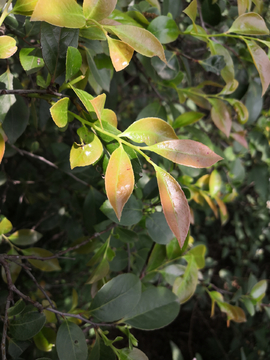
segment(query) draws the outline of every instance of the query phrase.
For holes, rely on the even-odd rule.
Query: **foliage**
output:
[[[270,314],[266,296],[267,286],[267,269],[261,272],[256,258],[263,257],[269,238],[268,209],[265,204],[269,191],[269,112],[262,112],[263,102],[261,96],[266,94],[270,81],[270,60],[265,50],[270,47],[267,15],[261,1],[237,0],[237,8],[222,1],[172,0],[156,1],[94,0],[9,0],[1,2],[0,73],[0,147],[2,200],[0,226],[2,278],[1,304],[2,332],[1,352],[3,360],[29,358],[42,359],[79,360],[144,360],[149,358],[140,350],[131,329],[153,330],[165,327],[177,319],[182,303],[196,310],[198,299],[211,317],[224,313],[231,330],[238,331],[233,322],[245,329],[260,316],[265,320]],[[230,351],[234,358],[263,358],[269,349],[267,344],[256,347],[241,343],[238,347],[232,342]],[[173,360],[183,358],[180,349],[171,341]],[[206,355],[190,350],[189,356],[199,359]],[[227,269],[233,266],[234,274]]]

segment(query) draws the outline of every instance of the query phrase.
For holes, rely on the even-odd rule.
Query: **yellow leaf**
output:
[[[3,35],[5,36],[0,36],[0,59],[5,59],[10,57],[17,51],[16,40],[13,38],[9,36]]]
[[[111,37],[107,36],[108,43],[109,47],[110,55],[113,65],[116,71],[120,71],[122,70],[129,65],[129,63],[133,55],[134,51],[134,49],[127,44],[122,41],[113,39]]]

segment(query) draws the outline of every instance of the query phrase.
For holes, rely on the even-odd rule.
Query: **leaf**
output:
[[[127,154],[124,150],[122,146],[120,146],[113,152],[110,158],[107,168],[105,176],[105,187],[108,198],[112,206],[119,221],[121,217],[122,211],[124,206],[133,192],[134,184],[134,175],[132,167],[131,162]]]
[[[10,338],[9,340],[8,351],[9,354],[12,358],[17,359],[31,344],[31,342],[29,341],[19,341]]]
[[[93,96],[86,92],[87,91],[81,90],[76,88],[71,85],[71,87],[76,94],[79,98],[89,113],[94,112],[96,112],[95,111],[91,103],[91,100],[95,99],[94,98]]]
[[[177,347],[173,341],[170,341],[170,343],[172,354],[172,360],[184,360],[183,356],[182,355],[181,350]],[[196,359],[199,360],[201,359],[197,358],[197,353],[196,355]]]
[[[141,295],[140,300],[135,308],[127,314],[123,320],[125,323],[135,328],[146,330],[153,330],[161,328],[166,326],[172,322],[178,315],[180,306],[175,295],[168,289],[164,287],[158,286],[160,287],[151,287],[145,290]]]
[[[0,217],[0,237],[3,234],[5,234],[11,231],[12,229],[12,224],[7,218],[2,215]]]
[[[155,245],[152,251],[151,252],[148,262],[146,270],[147,273],[149,273],[157,269],[164,264],[164,262],[166,259],[166,247],[165,245],[155,244]]]
[[[21,299],[17,301],[14,306],[10,307],[8,310],[8,317],[12,317],[11,318],[18,315],[24,310],[26,306],[23,300]]]
[[[186,112],[178,116],[173,123],[173,128],[175,129],[184,126],[190,125],[202,119],[205,115],[206,114],[198,112],[192,111],[188,112]]]
[[[237,0],[238,10],[238,12],[239,16],[245,13],[247,8],[248,8],[248,6],[249,0]]]
[[[88,18],[93,19],[97,21],[103,20],[109,16],[115,8],[117,1],[118,0],[84,0],[83,5],[83,12],[87,20]]]
[[[216,301],[221,311],[226,313],[228,318],[228,321],[232,320],[239,323],[246,322],[246,317],[244,312],[240,307],[236,306],[234,306],[225,302]]]
[[[170,229],[167,223],[163,213],[160,213],[156,212],[154,213],[149,215],[146,220],[146,228],[150,236],[154,242],[165,245],[169,243],[174,237],[174,235]]]
[[[57,333],[56,342],[56,348],[59,360],[87,360],[88,351],[85,337],[83,332],[78,325],[72,322],[65,320],[61,325]]]
[[[267,90],[270,83],[270,61],[267,55],[261,47],[254,41],[243,38],[247,45],[249,51],[253,59],[255,65],[257,69],[261,80],[262,86],[262,96],[264,95]]]
[[[178,27],[173,19],[167,16],[159,16],[150,22],[150,23],[147,29],[149,31],[162,43],[160,44],[166,44],[175,41],[180,33],[180,31]]]
[[[237,114],[237,119],[240,124],[244,124],[248,121],[249,115],[248,109],[247,108],[241,101],[234,99],[226,99],[234,109]]]
[[[17,51],[16,40],[13,38],[9,36],[3,35],[4,36],[0,36],[0,59],[5,59],[10,57]]]
[[[47,260],[41,261],[43,260],[28,259],[28,262],[32,264],[35,267],[43,271],[48,272],[53,271],[57,271],[61,270],[61,268],[59,264],[58,259],[53,259]],[[44,258],[54,256],[52,255],[54,254],[47,250],[40,248],[29,248],[21,251],[24,253],[22,254],[27,255],[31,255]]]
[[[220,192],[222,184],[222,179],[218,171],[217,170],[213,170],[210,176],[209,181],[209,190],[211,197],[215,197]]]
[[[85,26],[86,22],[85,18],[83,14],[83,10],[81,6],[77,4],[77,2],[73,0],[58,1],[52,0],[38,0],[32,15],[31,21],[43,21],[56,26],[60,27],[73,28],[77,29]]]
[[[132,350],[128,348],[122,348],[124,349],[120,349],[118,353],[119,359],[120,360],[149,360],[147,356],[140,350],[136,348],[133,348]]]
[[[46,319],[45,315],[43,313],[33,312],[28,312],[21,316],[17,317],[12,320],[10,320],[10,325],[9,329],[11,334],[15,339],[23,341],[30,339],[38,333],[43,327],[45,325]]]
[[[2,123],[4,120],[6,115],[11,107],[16,101],[15,95],[11,94],[11,95],[0,96],[0,122]],[[13,76],[8,68],[6,72],[1,75],[0,76],[0,83],[3,83],[0,89],[4,88],[3,89],[5,88],[9,90],[13,90]]]
[[[186,302],[192,297],[195,292],[197,286],[198,278],[198,272],[197,265],[195,259],[193,255],[191,255],[188,261],[188,264],[186,268],[185,272],[183,276],[176,279],[173,286],[173,293],[175,293],[179,300],[180,304],[182,304]]]
[[[102,121],[104,121],[108,122],[108,123],[116,128],[118,124],[117,117],[114,111],[110,109],[104,109],[101,117]]]
[[[241,145],[247,149],[248,149],[248,144],[245,136],[246,134],[246,132],[244,131],[239,131],[241,132],[231,133],[231,137],[236,141],[240,143]]]
[[[97,67],[93,57],[91,54],[91,52],[85,47],[86,52],[87,56],[87,60],[89,67],[91,73],[96,83],[103,89],[108,92],[110,91],[110,84],[107,80],[107,78],[108,77],[104,76],[104,71],[106,75],[106,73],[107,69],[104,68],[100,70]]]
[[[120,71],[127,67],[129,63],[132,58],[134,51],[134,49],[123,41],[112,39],[111,37],[107,36],[108,45],[109,45],[110,56],[114,67],[116,71]]]
[[[169,81],[175,79],[177,79],[181,75],[179,63],[177,57],[175,53],[171,51],[165,50],[165,54],[167,62],[168,63],[164,63],[161,59],[157,57],[153,57],[151,60],[151,63],[154,68],[159,76],[160,77],[164,80]]]
[[[46,335],[45,331],[49,332],[49,335],[55,335],[54,330],[53,330],[49,328],[43,328],[39,333],[35,335],[33,339],[36,346],[39,350],[46,352],[50,352],[54,346],[54,343],[51,343],[50,339],[49,339],[44,335]]]
[[[213,98],[209,98],[208,101],[212,104],[211,115],[213,121],[218,128],[228,137],[229,137],[231,129],[232,123],[231,117],[227,107],[225,103],[222,100]]]
[[[203,20],[207,23],[212,26],[216,26],[220,23],[222,19],[221,10],[219,6],[216,2],[217,1],[208,0],[204,0],[202,4],[201,9]]]
[[[82,58],[80,53],[78,49],[74,47],[70,46],[69,46],[67,50],[66,63],[66,82],[70,79],[79,71],[82,64]]]
[[[9,240],[13,243],[19,246],[21,246],[30,245],[35,243],[40,240],[43,235],[36,231],[31,229],[22,229],[20,230],[19,230],[9,236]]]
[[[234,33],[246,35],[268,35],[269,31],[267,27],[263,18],[258,14],[254,12],[250,12],[241,15],[234,21],[231,27],[228,31],[228,33]],[[245,40],[246,42],[246,39],[242,39]]]
[[[101,126],[102,126],[101,120],[101,116],[103,111],[106,99],[106,94],[102,94],[96,97],[91,100],[90,101],[93,107],[98,119],[99,119]]]
[[[218,210],[215,204],[211,198],[203,191],[200,192],[200,193],[203,197],[211,209],[214,213],[215,217],[218,218]]]
[[[149,57],[158,56],[162,61],[166,62],[166,60],[163,48],[161,44],[157,38],[147,30],[137,27],[129,25],[123,25],[119,26],[104,26],[105,29],[111,32],[119,37],[123,41],[133,48],[136,51],[145,56]]]
[[[160,13],[161,7],[160,9],[160,5],[158,1],[159,0],[146,0],[151,6],[156,7],[159,11]]]
[[[267,282],[266,280],[262,280],[260,281],[254,285],[250,293],[250,295],[254,300],[259,301],[264,297],[267,289]]]
[[[195,23],[197,14],[197,0],[193,0],[185,9],[186,10],[183,10],[184,13],[189,16],[189,17],[192,21],[195,27]]]
[[[191,248],[192,249],[188,251],[187,256],[187,257],[191,255],[193,256],[195,261],[198,268],[199,269],[201,269],[205,267],[205,260],[206,246],[201,244]]]
[[[11,261],[9,262],[8,260],[8,264],[9,270],[11,275],[12,283],[15,283],[20,273],[22,268],[19,264],[21,263],[21,259],[17,259],[18,264]],[[13,248],[12,248],[6,253],[9,255],[19,255],[17,251]],[[4,282],[7,283],[7,280],[5,271],[3,267],[2,266],[1,273],[2,277]]]
[[[219,155],[216,154],[205,145],[201,143],[191,140],[181,140],[172,140],[164,141],[155,145],[144,147],[144,149],[152,151],[178,164],[196,168],[202,168],[211,166],[222,159]]]
[[[174,234],[178,240],[180,247],[182,247],[184,243],[189,229],[190,221],[190,212],[188,203],[186,199],[185,195],[180,186],[174,178],[164,170],[157,166],[155,166],[162,207],[163,207],[164,214],[168,224]]]
[[[205,70],[205,71],[210,72],[212,72],[218,75],[219,75],[221,71],[226,65],[226,64],[222,55],[214,55],[204,60],[200,60],[199,62]]]
[[[164,141],[174,139],[178,139],[178,138],[173,129],[167,122],[162,120],[163,119],[148,117],[150,118],[144,118],[136,121],[127,128],[121,135],[121,137],[127,137],[135,142],[140,143],[144,143],[148,145],[152,145]]]
[[[65,127],[68,123],[68,110],[69,102],[70,102],[68,97],[64,97],[56,102],[50,109],[50,112],[53,120],[58,127],[61,128]]]
[[[110,266],[107,260],[105,259],[103,259],[98,266],[93,270],[92,268],[92,271],[91,275],[87,280],[85,283],[86,284],[92,284],[103,278],[108,274],[110,270]]]
[[[44,67],[44,62],[41,56],[41,52],[35,48],[22,48],[20,51],[19,56],[21,64],[24,69],[27,73],[27,75],[29,75],[36,72],[42,68]]]
[[[74,143],[72,146],[70,153],[70,165],[71,169],[78,167],[87,166],[95,163],[101,156],[103,152],[103,148],[102,144],[97,136],[93,133],[89,133],[91,137],[91,142],[89,138],[89,141],[87,144],[80,144]]]
[[[136,306],[140,299],[141,295],[141,283],[138,277],[133,274],[121,274],[106,283],[97,293],[90,306],[90,310],[91,314],[100,321],[108,322],[112,322],[118,320],[122,318]]]
[[[12,13],[16,14],[25,15],[31,15],[36,5],[38,0],[17,0],[15,5],[12,11]]]

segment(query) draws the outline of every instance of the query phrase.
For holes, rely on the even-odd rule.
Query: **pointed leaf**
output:
[[[91,275],[88,279],[85,284],[92,284],[103,278],[108,274],[110,270],[110,266],[108,261],[105,259],[103,259],[97,267],[93,270],[92,271]]]
[[[211,115],[213,121],[218,128],[228,137],[229,137],[231,129],[232,123],[231,117],[227,107],[225,103],[222,100],[218,99],[210,98],[208,99],[211,104],[212,104]]]
[[[57,1],[53,0],[38,0],[31,18],[31,21],[44,21],[51,24],[59,27],[76,28],[76,29],[85,26],[86,23],[82,7],[78,5],[76,1],[72,0]]]
[[[135,142],[140,143],[144,143],[148,145],[152,145],[164,141],[172,139],[178,139],[178,138],[173,129],[169,124],[161,119],[149,117],[150,118],[144,118],[136,121],[125,130],[121,135],[121,137],[127,137]]]
[[[100,122],[101,125],[101,117],[104,107],[106,99],[106,94],[102,94],[96,97],[91,100],[90,101],[91,105],[93,106],[94,110],[95,111]]]
[[[5,36],[0,36],[0,59],[5,59],[10,57],[17,51],[16,40],[13,38],[9,36],[3,35]]]
[[[160,10],[160,5],[158,0],[146,0],[151,6],[156,7],[159,11],[160,13],[161,8]]]
[[[129,63],[132,58],[134,51],[134,49],[123,41],[112,39],[111,37],[107,36],[108,45],[109,45],[110,56],[114,67],[116,71],[120,71],[122,70],[129,65]]]
[[[9,240],[13,243],[19,246],[21,246],[30,245],[35,243],[41,239],[42,236],[43,235],[38,232],[34,230],[30,229],[23,229],[16,231],[16,232],[9,236]]]
[[[30,263],[35,267],[43,271],[49,272],[52,271],[57,271],[61,270],[61,268],[59,264],[58,259],[54,259],[46,260],[46,257],[50,257],[54,255],[54,254],[47,250],[40,248],[29,248],[27,249],[22,251],[24,255],[32,255],[38,257],[44,258],[44,260],[42,260],[28,259],[29,263]]]
[[[211,209],[214,213],[215,217],[218,218],[218,210],[214,202],[213,201],[205,192],[201,191],[200,193],[203,197]]]
[[[61,99],[54,104],[50,109],[50,111],[52,118],[57,126],[60,128],[62,128],[66,126],[68,122],[68,113],[69,99],[70,98],[66,97],[62,99]]]
[[[83,332],[79,326],[72,322],[65,320],[61,325],[57,333],[56,342],[56,348],[59,360],[86,360],[87,358],[88,350],[85,337]]]
[[[12,223],[5,217],[1,215],[0,218],[0,237],[3,234],[5,234],[11,231],[12,229]]]
[[[194,24],[195,24],[196,17],[197,15],[197,0],[193,0],[183,12],[187,15],[188,15],[190,19],[191,19]]]
[[[66,81],[69,80],[73,76],[79,71],[82,64],[82,58],[80,53],[78,49],[74,47],[70,46],[69,46],[67,51],[66,64]]]
[[[25,15],[31,15],[36,5],[38,0],[18,0],[15,5],[13,9],[12,13],[16,14]]]
[[[236,306],[234,306],[225,302],[220,302],[218,301],[217,303],[221,311],[226,313],[229,321],[232,320],[239,323],[246,322],[246,317],[244,312],[240,307]]]
[[[133,191],[134,185],[134,175],[132,167],[131,162],[127,154],[124,150],[122,146],[120,146],[113,152],[110,158],[106,172],[105,177],[105,186],[107,195],[110,202],[112,206],[119,221],[120,221],[121,216],[123,208]]]
[[[17,317],[10,321],[10,325],[9,329],[11,334],[15,339],[23,341],[30,339],[38,333],[43,327],[45,325],[46,319],[45,315],[43,313],[33,312],[28,312],[21,316]]]
[[[98,21],[102,20],[106,18],[112,13],[115,8],[117,1],[118,0],[84,0],[83,5],[83,12],[87,20],[88,18],[93,19],[97,21]]]
[[[71,85],[71,87],[76,94],[79,98],[89,113],[91,112],[95,112],[95,111],[91,103],[91,100],[95,99],[94,98],[93,96],[86,92],[87,91],[81,90],[76,88]]]
[[[11,261],[10,263],[8,260],[8,266],[10,271],[12,282],[15,283],[20,273],[22,268],[20,265],[15,263]],[[9,255],[19,255],[17,251],[13,248],[12,248],[6,253]],[[1,273],[2,277],[5,283],[7,283],[7,280],[5,271],[3,267],[2,266]],[[21,260],[19,259],[16,260],[18,261],[16,262],[21,263]]]
[[[70,154],[70,165],[71,169],[81,166],[87,166],[92,164],[96,162],[101,156],[103,152],[103,147],[101,142],[97,136],[93,133],[89,133],[91,134],[92,141],[90,141],[86,144],[83,145],[81,144],[74,143],[71,149]]]
[[[201,269],[205,267],[205,260],[206,246],[201,244],[191,248],[187,254],[187,256],[193,255],[195,261],[198,268],[199,269]]]
[[[223,200],[222,200],[217,196],[215,196],[215,199],[219,207],[220,211],[220,217],[221,223],[222,225],[226,224],[229,218],[229,216],[227,208]]]
[[[202,119],[205,115],[206,114],[198,112],[192,111],[188,112],[186,112],[177,117],[173,123],[173,128],[175,129],[184,126],[190,125]]]
[[[11,318],[18,315],[24,310],[26,306],[25,302],[21,299],[17,301],[14,305],[15,306],[10,307],[8,310],[8,315],[9,319],[11,316]]]
[[[270,61],[266,53],[265,52],[255,41],[246,39],[244,37],[244,41],[247,43],[248,49],[253,59],[255,65],[257,69],[261,80],[262,86],[262,96],[264,95],[267,90],[270,83]]]
[[[238,12],[239,16],[245,13],[248,7],[249,1],[250,0],[237,0],[238,8]]]
[[[162,61],[166,62],[164,50],[161,44],[157,38],[147,30],[135,26],[127,25],[122,25],[120,26],[104,26],[105,29],[113,33],[119,37],[123,41],[133,48],[136,51],[145,56],[149,57],[158,56]]]
[[[134,348],[131,350],[128,348],[124,348],[119,350],[118,349],[119,359],[120,360],[149,360],[147,356],[140,350],[136,348]]]
[[[231,27],[228,31],[228,33],[234,32],[234,33],[246,35],[268,35],[269,31],[267,27],[263,18],[258,14],[254,12],[250,12],[241,15],[235,20]]]
[[[102,113],[102,121],[106,121],[107,122],[114,127],[117,128],[118,123],[117,118],[117,117],[114,111],[110,109],[104,109]]]
[[[157,166],[155,166],[162,207],[168,224],[178,241],[181,248],[183,246],[189,229],[190,221],[190,212],[188,203],[184,193],[181,188],[177,181],[169,174],[165,171]]]
[[[144,149],[150,150],[178,164],[196,168],[200,168],[207,167],[211,166],[218,161],[223,159],[211,150],[205,145],[199,142],[191,140],[177,140],[172,140],[164,141],[155,145],[145,147]]]

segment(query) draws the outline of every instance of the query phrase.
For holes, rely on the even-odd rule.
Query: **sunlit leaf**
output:
[[[222,179],[218,171],[216,169],[214,170],[213,170],[210,176],[209,181],[209,188],[210,194],[213,198],[214,197],[218,194],[221,189],[222,183]]]
[[[44,21],[53,25],[61,27],[74,28],[79,28],[84,27],[86,23],[82,8],[76,1],[72,0],[64,0],[59,1],[51,0],[38,0],[32,15],[31,21]]]
[[[228,109],[226,105],[222,100],[214,98],[209,98],[209,102],[212,104],[211,115],[213,121],[218,128],[228,137],[229,137],[231,129],[232,124],[232,120]]]
[[[19,53],[20,61],[24,69],[27,73],[28,75],[38,71],[40,69],[44,66],[44,62],[41,56],[41,52],[35,48],[22,48]]]
[[[100,122],[101,125],[101,117],[104,107],[106,99],[106,94],[102,94],[96,97],[91,100],[90,101],[90,102],[93,107]]]
[[[16,40],[13,38],[9,36],[3,35],[4,36],[0,36],[0,59],[5,59],[10,57],[17,51]]]
[[[114,111],[110,109],[104,109],[101,116],[102,120],[107,122],[114,127],[117,128],[118,120],[117,122],[117,117]]]
[[[80,144],[74,143],[72,146],[70,153],[70,165],[71,169],[72,169],[79,166],[87,166],[92,164],[96,162],[101,156],[103,152],[103,147],[101,142],[97,136],[93,133],[89,132],[88,142],[85,144]]]
[[[106,18],[111,14],[115,7],[117,2],[117,0],[84,0],[83,5],[83,12],[84,14],[87,19],[93,19],[97,21],[99,21]]]
[[[192,111],[188,112],[186,112],[178,116],[173,123],[173,128],[175,129],[179,127],[190,125],[202,119],[205,115],[206,114],[198,112]]]
[[[264,95],[267,90],[270,83],[270,61],[267,55],[261,47],[254,41],[243,38],[247,45],[249,51],[253,59],[255,65],[257,69],[261,80],[262,86],[262,96]]]
[[[185,9],[183,12],[187,15],[188,15],[191,20],[192,20],[193,24],[195,24],[197,13],[197,0],[193,0]]]
[[[182,247],[184,243],[189,229],[190,221],[190,212],[188,203],[184,193],[177,181],[168,173],[159,167],[155,166],[161,202],[163,209],[165,217],[169,226],[174,234],[178,240],[180,247]]]
[[[239,16],[245,13],[248,7],[249,1],[250,0],[237,0],[238,10],[238,12]]]
[[[107,38],[109,47],[110,55],[113,65],[116,71],[120,71],[122,70],[129,65],[129,63],[133,55],[134,51],[134,49],[123,41],[112,39],[112,38],[108,36]]]
[[[8,316],[9,318],[15,316],[19,315],[25,308],[26,306],[25,302],[21,299],[17,301],[14,305],[15,306],[13,306],[8,309]]]
[[[31,15],[36,5],[38,0],[17,0],[12,12],[15,14],[26,15]]]
[[[1,215],[0,218],[0,235],[5,234],[11,231],[12,229],[12,223],[5,217]]]
[[[32,256],[44,258],[44,260],[28,259],[29,263],[33,265],[35,267],[41,270],[46,272],[55,271],[60,271],[61,269],[57,258],[46,260],[47,257],[50,257],[54,255],[54,254],[47,250],[40,248],[29,248],[21,251],[24,253],[22,254],[27,255],[32,255]]]
[[[110,202],[112,206],[119,221],[120,221],[121,216],[123,208],[133,191],[134,185],[134,175],[132,167],[131,162],[127,154],[124,150],[122,146],[120,146],[113,152],[110,158],[107,168],[105,176],[105,186],[107,195]]]
[[[218,210],[216,205],[213,201],[205,192],[201,191],[200,193],[203,197],[211,209],[214,213],[215,217],[218,218]]]
[[[123,137],[127,137],[134,141],[138,143],[144,143],[150,145],[162,142],[167,140],[174,139],[178,139],[178,138],[173,129],[169,124],[161,119],[157,118],[153,118],[149,117],[150,118],[144,118],[136,121],[124,131],[121,135]]]
[[[267,289],[267,280],[262,280],[260,281],[254,285],[250,293],[250,295],[254,300],[259,301],[264,297]]]
[[[263,18],[258,14],[254,12],[250,12],[241,15],[235,20],[231,27],[228,31],[228,33],[234,32],[234,33],[246,35],[268,35],[269,31],[267,27]]]
[[[52,118],[57,126],[61,128],[66,126],[68,122],[68,112],[69,100],[68,96],[57,101],[50,109],[51,114]]]
[[[43,235],[38,232],[34,230],[30,229],[23,229],[19,230],[9,236],[9,240],[13,243],[19,246],[21,246],[30,245],[35,243],[41,239],[42,236]]]
[[[223,159],[211,150],[205,145],[199,142],[191,140],[177,140],[172,140],[164,141],[154,145],[145,147],[145,149],[152,151],[178,164],[196,168],[200,168],[207,167],[211,166],[218,161]]]
[[[85,91],[80,89],[78,89],[74,87],[71,85],[71,87],[83,104],[89,113],[90,112],[95,112],[95,111],[90,101],[94,99],[94,97]]]
[[[193,256],[195,261],[198,268],[199,269],[201,269],[205,267],[205,260],[206,246],[201,244],[202,245],[198,245],[191,248],[192,249],[188,251],[187,256],[187,257],[191,255]],[[188,261],[188,258],[187,259]]]
[[[50,343],[52,342],[44,335],[50,335],[54,337],[55,339],[55,333],[53,329],[47,328],[43,328],[40,332],[36,334],[33,338],[35,344],[38,349],[45,352],[50,352],[54,346],[54,343]],[[54,338],[53,340],[55,340]]]

